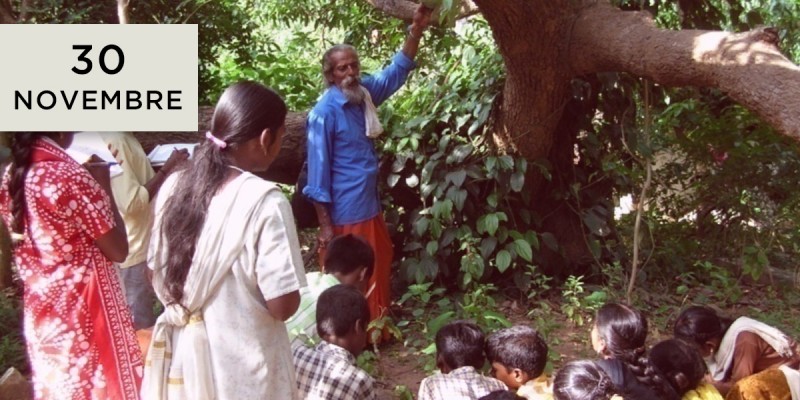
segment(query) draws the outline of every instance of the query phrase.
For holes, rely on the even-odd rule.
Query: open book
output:
[[[166,144],[158,145],[148,154],[148,158],[153,166],[163,166],[166,162],[174,150],[179,150],[184,149],[188,150],[190,160],[192,157],[194,149],[198,144],[196,143],[176,143],[174,144]]]
[[[110,164],[110,176],[113,177],[123,173],[123,171],[101,137],[98,132],[79,132],[74,134],[73,140],[71,144],[65,151],[80,164],[84,164],[90,159],[93,154]]]

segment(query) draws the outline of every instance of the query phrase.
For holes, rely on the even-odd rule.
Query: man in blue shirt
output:
[[[394,56],[390,65],[380,72],[362,79],[358,54],[351,45],[338,45],[331,47],[323,56],[323,75],[328,88],[308,116],[307,126],[308,170],[308,184],[302,191],[313,202],[320,224],[319,236],[320,259],[324,258],[325,247],[334,235],[351,233],[362,237],[370,243],[375,253],[375,269],[366,292],[372,320],[379,318],[390,302],[390,288],[389,281],[392,256],[392,244],[382,215],[378,190],[378,158],[371,139],[383,131],[374,109],[400,88],[415,65],[414,61],[422,35],[428,24],[432,10],[420,4],[415,12],[408,36],[401,51]]]

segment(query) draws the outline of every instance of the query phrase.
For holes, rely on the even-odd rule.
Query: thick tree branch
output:
[[[306,112],[300,113],[288,113],[286,120],[286,130],[282,141],[280,153],[267,172],[262,175],[266,178],[273,181],[288,184],[294,184],[306,157],[306,134],[305,130]],[[138,132],[134,133],[146,152],[150,152],[156,145],[172,143],[196,143],[206,140],[204,134],[210,129],[213,112],[213,107],[200,107],[199,113],[198,132]]]
[[[419,6],[418,2],[414,2],[407,0],[365,0],[371,5],[385,14],[389,16],[408,21],[412,20],[415,9]],[[455,19],[465,18],[481,12],[472,0],[463,0],[461,3],[459,13]],[[434,25],[438,23],[438,18],[434,17],[430,23]]]
[[[581,11],[574,24],[569,51],[570,65],[575,75],[604,71],[621,71],[648,78],[659,84],[670,86],[691,86],[719,88],[782,133],[800,140],[800,72],[800,68],[782,55],[775,45],[777,38],[771,30],[763,29],[740,33],[693,30],[671,31],[657,28],[647,13],[620,11],[604,1]]]

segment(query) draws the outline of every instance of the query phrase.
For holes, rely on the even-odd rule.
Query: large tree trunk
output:
[[[494,138],[501,149],[516,152],[531,160],[547,158],[559,166],[560,152],[571,152],[572,138],[562,136],[575,134],[563,129],[563,110],[569,99],[568,83],[571,79],[599,72],[627,72],[666,86],[715,87],[721,89],[784,134],[800,139],[800,69],[784,57],[776,47],[777,37],[769,29],[736,34],[723,32],[691,30],[673,31],[657,28],[648,13],[619,10],[607,0],[560,0],[540,1],[518,0],[473,0],[491,27],[497,46],[504,59],[507,78],[501,100],[494,111]],[[543,229],[555,233],[571,266],[584,263],[588,254],[579,217],[575,212],[565,212],[563,205],[539,201],[537,205],[541,215],[550,215]],[[409,2],[401,0],[366,0],[391,15],[408,19]],[[541,193],[555,185],[533,175],[531,190]]]

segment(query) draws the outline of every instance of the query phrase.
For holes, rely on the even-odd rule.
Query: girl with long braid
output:
[[[641,312],[632,307],[623,304],[609,303],[598,309],[591,335],[592,347],[604,358],[596,362],[609,376],[623,398],[642,399],[678,400],[679,396],[662,376],[647,368],[648,364],[645,343],[648,331],[648,325],[647,320]]]
[[[156,322],[147,356],[147,364],[143,386],[143,397],[150,399],[295,399],[297,389],[289,339],[284,323],[297,310],[300,299],[298,289],[306,283],[291,206],[278,186],[252,174],[268,168],[280,150],[287,109],[282,99],[270,89],[254,82],[240,82],[226,89],[217,104],[212,121],[212,130],[206,134],[206,141],[196,148],[194,158],[186,170],[171,175],[165,182],[156,200],[154,229],[147,264],[154,270],[153,283],[156,294],[165,305],[165,311]]]
[[[23,284],[24,326],[28,352],[33,372],[34,396],[39,399],[137,399],[141,380],[142,362],[130,315],[112,262],[124,261],[128,251],[125,229],[110,195],[110,179],[107,165],[81,166],[62,150],[72,142],[72,133],[42,133],[27,132],[15,134],[12,139],[12,162],[3,174],[0,190],[0,214],[14,237],[13,254]]]

